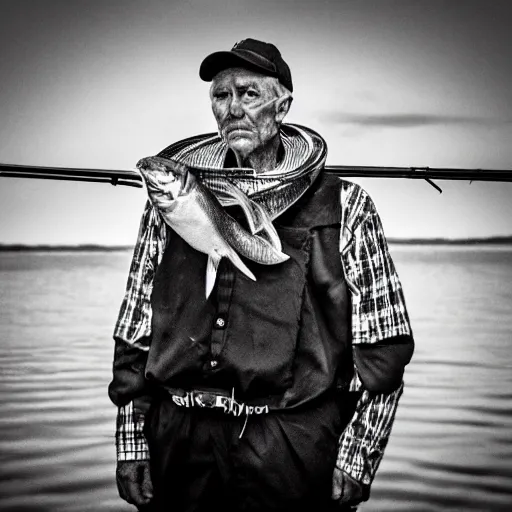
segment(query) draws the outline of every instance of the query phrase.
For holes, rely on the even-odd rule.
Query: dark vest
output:
[[[353,368],[350,338],[350,302],[343,274],[339,252],[340,218],[340,179],[322,173],[301,199],[274,222],[289,260],[277,265],[261,265],[248,260],[243,260],[256,276],[255,283],[241,273],[227,260],[221,260],[216,286],[209,298],[205,298],[206,255],[195,250],[171,230],[169,242],[155,276],[151,300],[152,310],[152,340],[146,368],[146,377],[153,382],[167,387],[189,389],[208,386],[233,391],[237,399],[257,403],[261,401],[278,408],[297,406],[337,387],[345,387],[351,379]],[[234,274],[233,280],[225,279],[226,274]]]

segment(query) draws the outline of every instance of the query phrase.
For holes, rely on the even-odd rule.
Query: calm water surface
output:
[[[491,247],[391,246],[405,291],[417,344],[415,356],[405,375],[406,386],[386,453],[374,484],[370,501],[359,508],[360,512],[415,511],[512,511],[512,247]],[[0,253],[0,487],[0,511],[80,512],[135,511],[118,499],[114,481],[115,460],[114,445],[115,410],[106,393],[111,374],[113,325],[124,289],[131,253],[122,251],[99,253]]]

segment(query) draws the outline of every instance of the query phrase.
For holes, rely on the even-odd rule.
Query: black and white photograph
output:
[[[512,501],[512,1],[501,0],[0,0],[0,512],[510,512]]]

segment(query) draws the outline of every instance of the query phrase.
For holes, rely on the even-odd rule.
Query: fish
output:
[[[219,263],[223,257],[227,258],[249,279],[256,281],[255,275],[242,260],[240,256],[265,265],[277,264],[288,260],[289,256],[283,252],[279,242],[279,247],[275,247],[275,235],[254,234],[244,228],[226,212],[213,192],[203,185],[193,172],[192,168],[170,159],[156,156],[141,158],[136,166],[140,173],[146,186],[149,199],[160,213],[164,221],[193,248],[208,255],[205,294],[208,299],[214,286]],[[262,219],[260,210],[256,208],[260,227],[265,232],[269,230],[266,220]],[[248,216],[253,206],[246,202],[243,209]],[[238,201],[244,201],[241,196],[231,190],[232,195],[238,197]]]

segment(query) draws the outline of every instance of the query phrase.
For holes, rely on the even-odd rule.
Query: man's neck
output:
[[[282,157],[281,150],[282,143],[279,134],[276,134],[267,144],[256,151],[250,154],[245,158],[243,158],[235,152],[238,167],[253,168],[257,174],[272,170],[277,166],[277,164]]]

